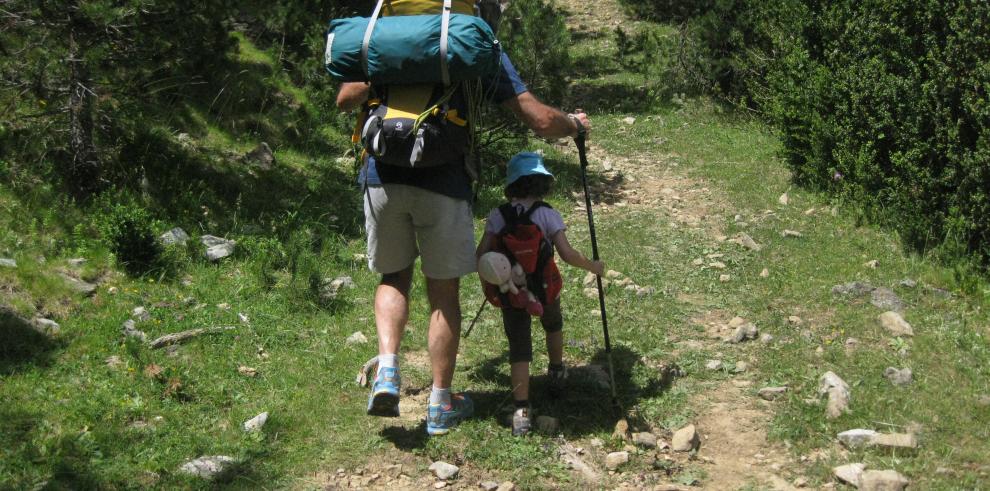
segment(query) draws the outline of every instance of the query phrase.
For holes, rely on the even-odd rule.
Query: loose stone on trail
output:
[[[673,436],[671,446],[675,452],[689,452],[697,448],[700,444],[700,438],[694,425],[690,424],[676,431]]]
[[[864,267],[872,269],[876,269],[879,265],[879,261],[877,260],[872,260],[863,264]]]
[[[149,321],[152,317],[145,307],[140,306],[133,309],[131,315],[136,321],[145,322]]]
[[[723,367],[722,361],[720,360],[710,360],[706,363],[706,367],[708,370],[717,371],[721,370]]]
[[[606,468],[610,470],[617,470],[621,466],[629,461],[629,452],[625,451],[620,451],[609,453],[606,457]]]
[[[496,491],[499,487],[499,483],[492,481],[484,481],[479,484],[480,488],[485,491]]]
[[[356,331],[346,339],[346,344],[350,345],[359,344],[366,344],[368,341],[367,337],[360,331]]]
[[[208,260],[215,262],[234,254],[237,242],[210,235],[205,235],[200,238],[201,243],[207,247],[205,255]]]
[[[792,230],[784,230],[781,234],[782,237],[787,238],[800,238],[804,236],[801,232]]]
[[[878,434],[876,431],[867,429],[855,429],[842,432],[838,434],[839,441],[848,448],[852,449],[861,448],[868,446],[873,443],[873,438]]]
[[[59,274],[71,290],[89,297],[94,294],[98,288],[97,285],[84,281],[64,273]]]
[[[181,246],[186,244],[189,239],[188,235],[182,228],[176,227],[162,234],[159,238],[162,243],[166,245],[177,245]]]
[[[763,399],[769,401],[773,401],[775,400],[787,392],[788,388],[784,386],[779,387],[767,387],[763,388],[758,391],[758,396]]]
[[[883,327],[887,329],[894,337],[901,337],[905,336],[910,337],[914,335],[912,327],[909,323],[908,324],[898,312],[889,311],[880,315],[878,319]]]
[[[910,368],[899,369],[894,367],[887,367],[884,372],[884,375],[893,385],[898,386],[910,384],[913,379],[913,374]]]
[[[762,246],[753,240],[748,234],[744,233],[738,233],[733,239],[729,240],[747,249],[754,251],[758,251],[762,250]]]
[[[597,288],[585,288],[583,291],[584,295],[589,298],[593,299],[597,299],[598,297],[598,292]]]
[[[182,473],[198,477],[209,480],[215,479],[224,473],[238,462],[232,457],[221,455],[216,456],[203,456],[185,463],[178,469]]]
[[[893,470],[870,470],[862,473],[859,482],[859,491],[902,491],[910,484],[909,480],[899,473]]]
[[[429,466],[429,470],[439,479],[444,480],[452,479],[457,477],[460,468],[456,466],[443,461],[436,461]]]
[[[881,433],[874,436],[870,443],[877,446],[889,448],[899,448],[914,449],[918,447],[917,437],[913,434],[905,433],[899,433],[885,434]]]
[[[849,484],[859,489],[861,478],[865,470],[865,464],[859,463],[853,463],[851,464],[847,464],[833,468],[833,473],[836,478],[842,482]]]
[[[761,271],[761,272],[759,276],[762,278],[767,278],[770,276],[770,272],[769,269],[765,268]]]
[[[250,432],[257,431],[261,430],[267,421],[269,414],[268,412],[264,412],[248,420],[243,423],[243,428],[245,432]]]
[[[356,285],[350,276],[341,276],[334,278],[323,278],[320,290],[320,298],[326,301],[331,301],[335,299],[343,289],[352,289],[356,288]]]
[[[242,365],[238,367],[238,372],[242,375],[249,377],[255,377],[257,374],[257,370],[254,368]]]
[[[787,206],[789,203],[789,198],[788,193],[785,192],[785,193],[781,195],[778,199],[778,203],[783,206]]]
[[[856,281],[848,283],[832,286],[831,293],[835,295],[843,295],[857,297],[871,293],[871,292],[877,288],[869,284]]]
[[[6,258],[0,258],[0,267],[15,268],[19,267],[14,259]]]
[[[749,368],[749,364],[744,361],[737,361],[732,371],[737,374],[745,373]]]
[[[651,449],[656,448],[658,440],[656,436],[652,433],[648,432],[633,433],[633,443],[641,447]]]
[[[61,330],[60,325],[55,321],[45,318],[36,318],[32,320],[31,325],[34,330],[39,333],[50,338],[53,338],[59,335]]]
[[[132,337],[144,342],[147,340],[147,335],[142,331],[137,329],[134,320],[129,319],[123,323],[121,330],[125,337]]]
[[[828,399],[826,410],[826,415],[827,419],[834,419],[849,411],[848,406],[851,395],[849,385],[833,372],[829,371],[822,375],[819,381],[819,386],[818,391],[819,395],[827,395]]]
[[[904,303],[893,291],[887,288],[877,288],[871,292],[871,304],[882,310],[889,311],[904,311]]]

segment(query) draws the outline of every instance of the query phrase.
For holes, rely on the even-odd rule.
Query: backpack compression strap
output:
[[[512,203],[507,203],[500,206],[499,210],[505,222],[504,233],[514,229],[516,225],[527,222],[532,223],[531,216],[537,209],[545,207],[553,209],[548,203],[541,201],[536,201],[529,209],[522,213],[518,213],[516,208]]]
[[[451,86],[450,78],[447,60],[449,26],[452,7],[451,0],[443,0],[441,24],[440,51],[441,76],[444,86]],[[375,8],[369,20],[362,43],[361,54],[361,61],[366,77],[370,80],[370,73],[368,65],[368,54],[371,38],[378,18],[381,12],[383,5],[386,0],[378,0]]]

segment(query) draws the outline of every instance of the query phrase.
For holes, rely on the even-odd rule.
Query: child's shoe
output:
[[[521,408],[517,408],[514,413],[512,419],[512,436],[524,436],[530,432],[532,423],[530,417],[530,409],[526,406]]]
[[[374,381],[371,394],[368,401],[367,414],[372,416],[395,417],[399,417],[399,393],[401,382],[398,368],[388,367],[384,367],[379,370]]]
[[[556,398],[561,398],[565,393],[565,389],[568,376],[567,368],[562,364],[558,366],[551,365],[548,369],[547,375],[548,381],[548,391],[551,397]]]
[[[451,394],[451,405],[429,404],[427,415],[427,432],[430,436],[447,434],[451,428],[473,415],[473,403],[469,397],[465,394]]]

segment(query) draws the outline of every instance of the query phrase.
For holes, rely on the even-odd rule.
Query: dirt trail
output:
[[[781,476],[790,475],[788,468],[795,467],[786,450],[767,441],[767,430],[771,417],[765,402],[750,394],[751,381],[736,379],[714,384],[692,397],[691,404],[697,414],[694,421],[702,440],[697,457],[703,462],[706,475],[698,484],[702,489],[735,490],[754,485],[761,489],[791,490],[795,488]],[[606,153],[589,140],[589,159],[604,167],[605,185],[597,190],[604,212],[608,214],[610,207],[650,210],[670,224],[672,228],[685,228],[699,232],[714,244],[727,240],[716,217],[722,217],[729,206],[714,195],[705,182],[682,175],[675,164],[676,157],[629,153],[618,155]],[[567,22],[573,32],[591,37],[609,34],[616,26],[630,23],[616,0],[589,2],[574,0],[557,0],[568,16]],[[709,337],[704,339],[690,340],[691,344],[720,350],[721,339]],[[702,317],[720,318],[726,315],[722,312],[710,312]]]

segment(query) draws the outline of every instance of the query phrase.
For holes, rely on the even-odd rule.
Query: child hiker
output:
[[[527,271],[525,286],[538,297],[544,308],[540,320],[545,333],[549,362],[548,375],[550,396],[560,398],[567,375],[563,360],[563,341],[560,299],[560,277],[553,260],[554,248],[563,261],[573,266],[601,275],[605,267],[603,261],[591,261],[570,245],[565,234],[566,227],[560,214],[541,200],[550,191],[554,178],[544,165],[541,155],[531,152],[523,152],[514,156],[508,164],[505,195],[510,202],[490,211],[484,232],[476,252],[477,258],[491,251],[503,252],[514,263],[525,263],[526,259],[520,256],[532,251],[533,247],[526,247],[524,252],[515,245],[519,235],[531,235],[524,226],[534,224],[543,237],[543,253],[534,272]],[[496,306],[501,306],[504,328],[509,344],[511,378],[515,408],[512,420],[512,435],[519,436],[527,434],[531,427],[529,396],[529,365],[532,359],[531,315],[525,309],[511,306],[504,295],[498,300],[498,291],[492,285],[483,283],[488,296]],[[556,274],[555,280],[548,277]]]

